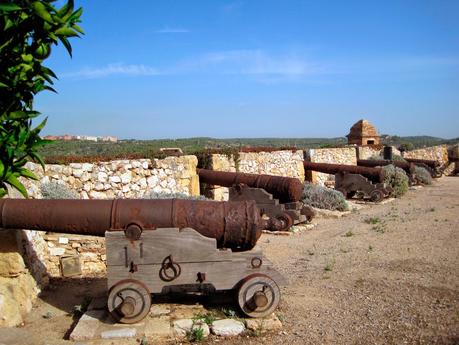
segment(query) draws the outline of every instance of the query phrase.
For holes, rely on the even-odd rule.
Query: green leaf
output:
[[[26,189],[22,183],[13,175],[15,174],[10,174],[6,180],[4,181],[9,184],[17,190],[26,198],[28,198],[27,190]]]
[[[62,18],[65,20],[66,20],[65,16],[66,17],[68,18],[71,14],[74,8],[74,2],[73,0],[69,0],[62,8],[57,11],[57,14]]]
[[[8,12],[13,11],[21,10],[21,7],[15,4],[11,3],[3,3],[1,4],[0,5],[0,11]]]
[[[80,18],[80,17],[83,12],[83,8],[80,7],[80,8],[73,13],[69,19],[69,22],[72,22]]]
[[[37,1],[33,3],[32,2],[31,6],[36,14],[40,17],[47,22],[51,24],[54,24],[53,20],[50,14],[47,10],[45,5],[41,2]]]
[[[82,34],[84,34],[84,33],[83,29],[79,26],[75,24],[71,26],[73,27],[72,28],[78,32]]]
[[[38,178],[34,173],[27,169],[23,168],[22,167],[19,171],[20,175],[27,178],[35,180],[38,180]]]
[[[44,171],[45,169],[45,163],[42,157],[38,154],[34,152],[31,152],[29,155],[33,160],[38,161],[43,169]]]
[[[65,47],[68,52],[70,56],[71,58],[72,56],[72,48],[69,41],[64,37],[59,37],[59,39]]]
[[[55,34],[59,36],[70,37],[74,37],[79,35],[73,29],[66,27],[62,27],[55,31]]]
[[[4,84],[5,83],[0,82],[0,87],[4,88],[8,88],[8,85]]]

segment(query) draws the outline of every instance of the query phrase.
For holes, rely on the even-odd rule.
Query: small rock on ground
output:
[[[211,326],[212,332],[214,334],[220,336],[235,336],[240,334],[245,331],[245,327],[243,323],[239,321],[232,319],[224,319],[222,320],[218,320],[213,322]]]
[[[282,329],[282,323],[279,319],[275,314],[273,314],[268,317],[264,318],[260,318],[246,319],[246,328],[255,332],[259,332],[261,333],[269,331],[274,331]]]

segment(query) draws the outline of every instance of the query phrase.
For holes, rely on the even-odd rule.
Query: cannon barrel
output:
[[[431,168],[431,169],[435,169],[440,167],[440,162],[435,160],[418,159],[410,158],[404,158],[407,162],[417,164],[423,164]]]
[[[310,170],[330,174],[346,173],[359,174],[366,177],[374,182],[383,182],[384,178],[384,170],[381,168],[368,167],[349,165],[334,164],[322,163],[317,163],[305,161],[303,162],[305,170]]]
[[[378,160],[364,160],[358,159],[357,162],[358,166],[367,167],[377,167],[389,165],[391,164],[395,166],[404,170],[408,175],[412,173],[413,167],[411,163],[403,161]]]
[[[274,198],[279,199],[282,203],[295,202],[301,199],[303,188],[302,182],[296,178],[259,174],[254,174],[235,172],[225,172],[202,169],[196,169],[201,182],[212,185],[216,185],[226,187],[231,187],[237,184],[244,184],[250,187],[257,188],[261,188],[273,195]]]
[[[260,212],[254,201],[232,202],[200,201],[192,200],[170,199],[154,200],[138,199],[92,200],[36,200],[14,199],[0,199],[0,228],[36,230],[86,235],[103,236],[106,231],[124,231],[128,236],[128,231],[133,229],[139,232],[153,230],[157,228],[192,228],[204,236],[216,239],[218,248],[229,248],[243,250],[251,249],[256,243],[266,225],[266,221],[261,218]]]

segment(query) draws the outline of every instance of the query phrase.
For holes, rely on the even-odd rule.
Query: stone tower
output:
[[[357,145],[361,146],[368,145],[380,145],[380,137],[375,127],[370,123],[366,120],[362,119],[357,122],[352,126],[348,135],[347,136],[349,145]]]

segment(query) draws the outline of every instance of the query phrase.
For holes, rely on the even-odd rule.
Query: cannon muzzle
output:
[[[261,218],[261,214],[254,201],[229,202],[204,201],[173,199],[150,200],[145,199],[85,200],[38,200],[16,199],[0,199],[0,228],[37,230],[54,232],[86,235],[103,236],[106,231],[124,231],[128,237],[136,237],[141,235],[142,231],[150,231],[160,228],[192,228],[204,236],[217,239],[217,247],[244,250],[253,248],[261,234],[261,230],[267,227],[267,222]]]
[[[216,171],[204,169],[196,169],[201,182],[212,185],[216,185],[226,187],[231,187],[238,184],[243,184],[253,188],[261,188],[273,195],[274,198],[278,199],[283,203],[295,202],[301,199],[303,188],[303,184],[299,179],[295,178],[260,174],[256,174]]]

